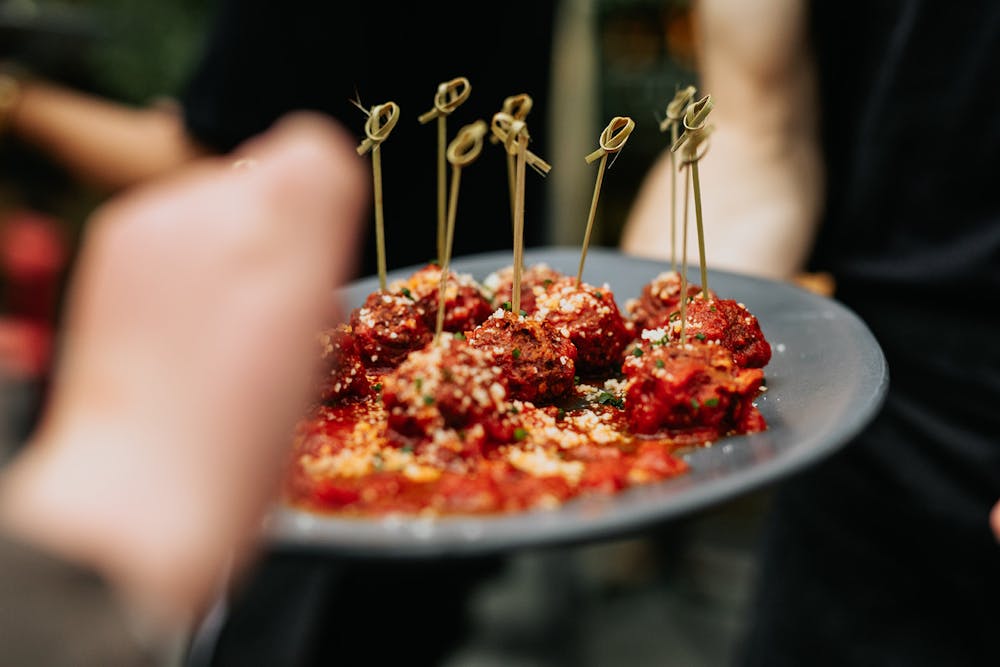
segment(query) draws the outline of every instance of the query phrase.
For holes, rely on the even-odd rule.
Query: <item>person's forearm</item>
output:
[[[186,134],[181,115],[167,109],[130,107],[38,80],[23,82],[18,102],[9,119],[9,130],[24,141],[40,148],[84,182],[109,190],[117,190],[166,173],[204,153],[203,149]]]
[[[787,279],[803,268],[814,236],[822,197],[823,168],[816,133],[815,78],[804,35],[802,9],[784,0],[777,0],[755,7],[751,17],[742,17],[736,3],[699,2],[701,90],[699,96],[710,94],[716,104],[708,122],[715,127],[707,155],[699,164],[705,226],[706,260],[711,267]],[[666,153],[648,175],[628,219],[621,247],[629,252],[660,257],[670,257],[670,166]],[[698,260],[693,204],[689,202],[688,263],[693,266]],[[680,247],[685,173],[678,174],[677,242]]]

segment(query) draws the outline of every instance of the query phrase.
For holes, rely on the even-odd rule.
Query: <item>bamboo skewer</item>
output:
[[[587,225],[583,242],[576,283],[578,289],[581,284],[586,256],[589,245],[604,173],[607,165],[608,155],[616,154],[623,148],[635,126],[634,122],[631,118],[615,116],[602,132],[599,141],[600,148],[585,157],[585,161],[590,164],[599,159],[600,163],[589,213]]]
[[[418,117],[418,121],[423,125],[437,117],[438,133],[438,204],[437,251],[440,264],[444,243],[446,208],[446,186],[447,172],[446,168],[447,118],[456,108],[468,99],[471,91],[471,85],[466,77],[458,77],[449,81],[439,84],[434,100],[434,108]]]
[[[505,98],[501,112],[508,115],[515,120],[525,120],[533,106],[533,99],[528,95],[523,93]],[[515,207],[515,157],[508,153],[506,157],[508,176],[508,184],[512,221]],[[497,135],[491,135],[490,139],[491,143],[498,143]]]
[[[509,114],[501,111],[494,114],[490,128],[493,136],[504,145],[507,154],[514,157],[513,222],[514,249],[512,311],[516,314],[520,312],[520,285],[523,266],[523,237],[524,191],[526,166],[530,166],[543,177],[551,170],[551,166],[527,148],[530,140],[526,124],[523,120],[518,120]]]
[[[674,97],[666,107],[666,117],[660,124],[660,132],[669,130],[671,134],[671,145],[675,144],[679,136],[678,126],[686,108],[696,91],[695,87],[690,85],[682,90],[676,92]],[[677,237],[676,232],[676,190],[678,165],[672,151],[668,154],[671,174],[671,199],[670,222],[671,254],[671,270],[677,272],[676,256]]]
[[[514,157],[515,171],[514,185],[513,230],[514,243],[512,311],[517,315],[520,311],[520,287],[523,264],[523,238],[524,192],[526,166],[530,166],[543,175],[547,174],[551,166],[527,149],[530,138],[524,121],[515,119],[509,114],[498,112],[493,117],[490,130],[504,146],[508,154]]]
[[[435,335],[435,341],[439,341],[443,328],[445,310],[447,283],[453,240],[461,173],[461,169],[476,159],[481,152],[487,129],[485,121],[479,120],[462,128],[447,148],[446,157],[452,168],[451,186],[445,237],[439,261],[441,274],[439,286],[438,306]]]
[[[377,261],[380,289],[386,291],[386,264],[383,213],[383,200],[381,170],[381,144],[388,136],[398,121],[399,109],[395,102],[390,101],[383,104],[374,106],[367,112],[368,118],[364,127],[366,138],[356,149],[359,155],[363,155],[371,150],[374,187],[374,204],[376,224]]]
[[[693,188],[698,239],[701,280],[701,295],[704,300],[709,299],[709,291],[706,260],[698,162],[705,154],[708,148],[707,139],[713,128],[706,126],[706,120],[713,106],[710,95],[705,97],[689,106],[684,115],[684,132],[671,147],[672,152],[683,148],[682,166],[686,167],[683,224],[683,267],[681,273],[681,331],[680,340],[683,345],[686,341],[687,263],[687,230],[689,193]]]

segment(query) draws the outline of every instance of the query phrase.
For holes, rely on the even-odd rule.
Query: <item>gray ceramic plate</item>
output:
[[[684,456],[692,469],[688,474],[659,483],[633,488],[614,496],[574,499],[558,509],[495,517],[347,519],[280,507],[267,518],[266,530],[274,547],[325,551],[336,555],[397,558],[488,554],[528,547],[586,542],[621,537],[655,523],[703,509],[795,473],[829,455],[856,435],[876,414],[887,390],[888,370],[881,349],[866,325],[843,305],[790,285],[725,272],[709,271],[709,286],[722,297],[742,301],[757,317],[773,349],[772,361],[764,368],[768,390],[757,403],[769,426],[767,432],[726,438]],[[620,307],[668,265],[595,247],[588,254],[584,280],[593,284],[608,283]],[[580,251],[566,247],[526,250],[525,264],[544,262],[571,275],[576,273]],[[454,260],[453,268],[481,279],[491,272],[512,263],[512,253],[491,253]],[[378,286],[376,277],[355,282],[343,292],[349,306],[357,306]],[[407,276],[416,268],[392,272],[390,279]],[[689,276],[699,282],[697,270]]]

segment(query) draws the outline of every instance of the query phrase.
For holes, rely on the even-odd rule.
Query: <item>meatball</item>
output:
[[[530,314],[536,310],[536,299],[543,294],[556,282],[566,276],[543,262],[525,268],[521,276],[521,296],[520,309]],[[508,303],[512,303],[513,285],[513,269],[511,265],[489,275],[484,281],[485,287],[493,292],[492,304],[494,308],[499,308]]]
[[[690,431],[700,443],[730,434],[754,432],[766,429],[765,421],[753,404],[763,381],[763,370],[737,367],[728,350],[720,345],[680,345],[667,341],[661,330],[661,340],[645,340],[630,348],[622,367],[626,376],[625,413],[629,428],[637,434],[653,434],[669,431]]]
[[[383,370],[393,368],[403,361],[410,352],[424,347],[433,337],[433,330],[428,326],[426,313],[419,303],[404,295],[378,291],[369,295],[364,305],[352,312],[350,323],[362,361],[368,369]]]
[[[596,376],[619,370],[624,349],[635,336],[635,328],[622,314],[608,285],[599,288],[583,282],[578,288],[575,277],[566,277],[557,282],[536,300],[537,309],[531,317],[546,322],[567,336],[578,350],[576,365],[580,376]]]
[[[480,424],[491,441],[500,443],[514,441],[514,433],[506,381],[500,369],[494,365],[489,355],[465,341],[451,336],[446,336],[411,354],[399,367],[383,378],[382,398],[387,414],[387,424],[391,441],[398,443],[430,443],[443,429],[466,430]]]
[[[765,338],[757,319],[743,304],[730,299],[712,299],[706,300],[698,298],[688,304],[686,310],[686,339],[693,342],[714,342],[728,349],[732,354],[735,362],[738,366],[748,368],[762,368],[769,363],[772,352],[770,344]],[[680,338],[680,325],[679,318],[667,328],[672,338],[676,340]]]
[[[346,324],[342,324],[320,333],[318,337],[321,348],[321,373],[319,381],[318,394],[321,401],[328,403],[338,402],[349,397],[364,398],[373,394],[351,327]]]
[[[445,290],[445,315],[443,323],[443,330],[451,332],[462,332],[470,330],[485,320],[492,313],[494,309],[483,287],[468,274],[460,274],[449,270]],[[413,298],[426,314],[428,326],[433,331],[436,327],[441,272],[440,267],[435,264],[430,264],[415,272],[405,280],[396,281],[390,285],[389,291]]]
[[[672,313],[676,312],[680,309],[681,277],[677,271],[665,271],[656,276],[653,280],[646,284],[638,298],[629,300],[625,305],[630,319],[638,330],[659,328],[667,324]],[[698,296],[702,290],[701,286],[693,283],[687,283],[687,293],[689,297]],[[709,295],[714,298],[715,294],[709,289]]]
[[[568,337],[544,322],[499,309],[485,322],[467,335],[471,345],[486,352],[496,366],[500,367],[509,387],[511,397],[534,403],[552,402],[573,391],[576,368],[577,350]]]

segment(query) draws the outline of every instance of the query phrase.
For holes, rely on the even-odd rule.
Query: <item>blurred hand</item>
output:
[[[304,408],[318,354],[315,333],[330,321],[333,288],[353,274],[359,233],[368,200],[367,178],[346,132],[317,117],[302,115],[284,121],[225,160],[201,161],[173,178],[136,189],[103,207],[92,217],[71,286],[53,395],[38,435],[7,474],[0,505],[8,526],[35,544],[96,568],[148,614],[165,623],[188,623],[211,598],[232,566],[238,572],[252,555],[262,513],[275,497],[293,424]],[[235,157],[245,157],[242,167],[232,167]]]

